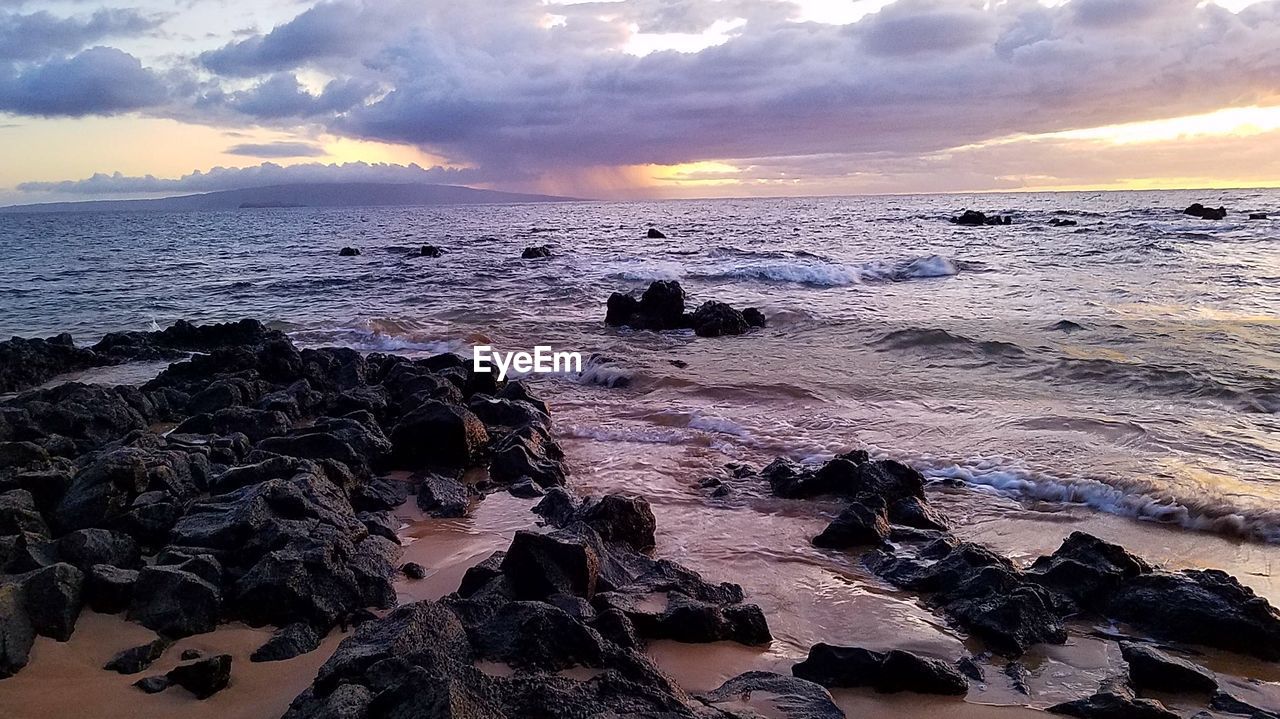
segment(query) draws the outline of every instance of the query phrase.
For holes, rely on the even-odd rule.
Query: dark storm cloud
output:
[[[256,166],[241,168],[218,167],[206,172],[197,171],[176,179],[99,173],[85,179],[53,182],[29,182],[18,185],[17,189],[26,192],[46,192],[81,195],[153,194],[187,192],[202,192],[303,183],[348,182],[413,183],[462,183],[475,179],[472,171],[438,167],[423,168],[415,164],[403,165],[358,162],[341,164],[312,163],[286,166],[266,162]]]
[[[282,73],[270,77],[249,89],[228,93],[215,90],[199,100],[196,107],[212,110],[224,109],[260,120],[278,120],[290,118],[306,118],[345,111],[375,92],[377,87],[371,83],[353,79],[335,80],[328,83],[320,94],[314,95],[305,90],[294,74]]]
[[[326,2],[308,9],[292,20],[263,35],[255,35],[202,54],[199,59],[203,65],[214,72],[234,76],[252,76],[280,70],[292,69],[315,59],[339,56],[353,51],[374,38],[368,34],[376,29],[368,21],[375,10],[350,3]]]
[[[1190,0],[1077,0],[1052,8],[1033,0],[901,0],[849,26],[791,22],[787,4],[704,0],[644,0],[548,5],[536,0],[496,0],[492,3],[335,2],[316,6],[269,33],[233,43],[202,58],[206,66],[233,75],[269,75],[257,89],[213,97],[225,108],[256,118],[306,118],[339,133],[366,139],[415,144],[460,161],[517,174],[599,165],[670,164],[702,159],[893,152],[924,153],[1017,133],[1035,133],[1202,112],[1280,96],[1280,0],[1268,0],[1238,14]],[[640,58],[617,51],[631,25],[657,32],[698,32],[735,17],[748,20],[721,45],[690,53],[658,52]],[[353,84],[313,97],[280,76],[303,66]],[[1122,42],[1098,29],[1129,27],[1143,25]],[[547,14],[563,16],[561,23],[548,29]]]
[[[151,30],[159,24],[161,18],[144,15],[134,10],[101,9],[84,18],[61,18],[44,11],[25,14],[0,12],[0,61],[36,60],[75,51],[108,37],[134,35]]]
[[[266,143],[244,143],[231,146],[225,152],[229,154],[258,158],[284,158],[307,157],[319,157],[327,154],[323,148],[317,145],[305,142],[289,141]]]
[[[61,116],[76,117],[119,113],[158,105],[166,100],[168,90],[164,82],[153,72],[143,67],[137,58],[117,49],[105,47],[93,47],[69,58],[53,60],[17,71],[0,69],[0,110],[16,114],[50,117]]]

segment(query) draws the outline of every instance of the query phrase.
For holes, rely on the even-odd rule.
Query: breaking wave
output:
[[[1188,529],[1259,540],[1271,543],[1280,543],[1280,510],[1241,507],[1231,504],[1228,499],[1207,494],[1199,497],[1177,497],[1146,487],[1123,488],[1094,478],[1074,476],[1058,476],[1005,465],[995,460],[979,460],[974,462],[926,467],[921,470],[927,478],[958,480],[968,485],[1014,499],[1084,505],[1094,510],[1125,517],[1181,526]]]

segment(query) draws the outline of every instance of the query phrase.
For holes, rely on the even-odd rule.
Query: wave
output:
[[[1013,358],[1020,358],[1028,356],[1028,352],[1017,344],[1002,341],[978,340],[937,328],[911,328],[892,331],[871,343],[887,350],[901,350],[922,348],[962,350],[975,354]]]
[[[845,286],[870,282],[897,282],[953,276],[973,266],[938,255],[929,255],[898,261],[873,261],[854,266],[798,258],[792,261],[755,263],[730,267],[691,275],[705,279],[750,279],[826,287]]]
[[[1263,378],[1224,379],[1205,371],[1096,358],[1071,358],[1060,360],[1050,367],[1038,370],[1028,376],[1032,379],[1086,381],[1118,385],[1146,392],[1221,400],[1231,402],[1244,411],[1268,414],[1280,413],[1280,382]]]
[[[290,337],[302,347],[339,346],[366,352],[429,354],[453,353],[469,357],[472,351],[470,344],[460,339],[441,339],[425,336],[405,323],[396,320],[374,319],[363,323],[362,327],[341,327],[325,329],[298,329],[289,332]]]
[[[1125,517],[1176,525],[1189,529],[1260,540],[1270,543],[1280,543],[1280,510],[1240,507],[1234,505],[1226,498],[1209,495],[1198,497],[1176,497],[1145,486],[1122,487],[1094,478],[1074,476],[1058,476],[1003,464],[995,460],[979,460],[965,463],[922,467],[921,471],[929,479],[954,480],[1013,499],[1085,505],[1094,510]]]

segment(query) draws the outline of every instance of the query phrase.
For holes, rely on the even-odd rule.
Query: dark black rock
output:
[[[530,499],[544,496],[545,492],[541,486],[536,483],[531,479],[524,479],[513,484],[507,489],[513,497]]]
[[[740,335],[746,333],[751,326],[744,317],[743,313],[722,302],[708,301],[699,306],[692,316],[692,324],[696,335],[704,337],[716,337],[726,335]]]
[[[85,603],[94,611],[111,614],[125,610],[132,603],[133,591],[138,575],[138,571],[118,568],[114,566],[98,564],[90,567],[86,574],[84,593]]]
[[[1210,220],[1220,220],[1225,219],[1227,212],[1226,207],[1213,208],[1207,207],[1200,203],[1194,203],[1183,211],[1184,214]]]
[[[314,650],[319,646],[323,637],[316,629],[306,622],[296,622],[277,630],[274,635],[250,656],[251,662],[264,662],[288,660]]]
[[[638,497],[615,494],[610,494],[597,501],[589,501],[578,511],[577,518],[592,528],[606,542],[621,543],[637,551],[645,551],[654,547],[656,540],[656,520],[648,502]]]
[[[855,501],[848,505],[820,534],[813,538],[812,542],[816,547],[843,549],[855,546],[874,545],[882,544],[889,535],[890,529],[883,501],[876,497],[869,496],[863,501]]]
[[[948,663],[898,650],[880,652],[854,647],[838,647],[820,643],[812,647],[807,658],[792,668],[793,675],[830,687],[854,687],[869,686],[881,692],[911,691],[923,693],[964,695],[968,689],[968,683],[962,674]]]
[[[1105,611],[1110,616],[1166,638],[1218,647],[1249,654],[1272,661],[1280,659],[1280,613],[1267,601],[1226,573],[1216,570],[1187,570],[1179,573],[1155,572],[1140,574],[1121,583],[1106,603]]]
[[[83,605],[84,573],[70,564],[58,563],[17,576],[13,580],[21,589],[27,618],[37,634],[50,637],[58,641],[67,641],[71,636]]]
[[[923,498],[916,496],[907,496],[892,502],[887,509],[887,514],[889,521],[895,524],[919,529],[945,531],[949,530],[949,524],[946,518],[938,512]]]
[[[339,255],[343,257],[359,256],[362,253],[359,249],[351,247],[345,247],[340,250]]]
[[[649,239],[666,239],[667,236],[662,232],[656,228],[650,227],[647,231],[646,237]]]
[[[1151,571],[1151,567],[1143,560],[1131,554],[1118,545],[1106,542],[1084,532],[1073,532],[1053,554],[1038,558],[1025,574],[1029,580],[1069,597],[1081,608],[1097,609],[1123,581]]]
[[[162,675],[141,678],[132,685],[136,687],[148,694],[153,694],[161,692],[167,689],[171,684],[170,680],[166,677]]]
[[[1122,681],[1110,680],[1103,683],[1098,692],[1089,697],[1059,704],[1049,707],[1047,712],[1076,717],[1080,719],[1176,719],[1179,715],[1167,709],[1160,702],[1150,699],[1136,699],[1133,693]]]
[[[178,638],[211,631],[216,627],[222,604],[220,589],[193,574],[171,566],[148,566],[138,572],[128,617],[165,636]]]
[[[1280,714],[1272,711],[1268,711],[1252,705],[1224,691],[1217,691],[1210,700],[1210,708],[1232,714],[1243,715],[1253,719],[1280,719]]]
[[[1251,220],[1264,220],[1269,219],[1269,215],[1266,213],[1250,213],[1249,218]]]
[[[180,686],[188,690],[198,699],[205,699],[222,690],[229,684],[232,661],[232,657],[228,653],[198,660],[190,663],[182,664],[167,672],[165,676],[171,684]]]
[[[725,710],[733,712],[741,710],[743,701],[749,701],[754,692],[768,698],[766,706],[762,707],[761,716],[773,716],[774,710],[781,719],[844,719],[846,715],[834,702],[830,694],[824,687],[804,679],[760,671],[751,671],[732,678],[713,691],[701,696],[702,700],[714,707],[722,704]]]
[[[1049,221],[1049,225],[1055,227],[1073,227],[1078,225],[1077,220],[1058,218],[1054,218]]]
[[[399,420],[391,434],[394,458],[398,466],[416,469],[430,467],[467,467],[477,462],[489,443],[489,435],[482,421],[468,409],[435,400],[428,400]]]
[[[952,223],[960,225],[972,226],[995,225],[1008,225],[1012,223],[1012,217],[1008,216],[994,215],[988,215],[980,211],[966,210],[959,216],[950,218]]]
[[[423,245],[420,250],[418,256],[423,257],[429,257],[434,258],[439,257],[443,254],[441,248],[429,244],[427,245]]]
[[[149,643],[124,650],[118,653],[104,665],[104,669],[126,675],[139,673],[152,665],[173,644],[172,640],[163,637],[159,637]]]
[[[142,563],[140,550],[133,538],[123,533],[110,530],[93,528],[73,531],[57,540],[57,552],[60,559],[84,571],[97,564],[105,564],[127,569],[138,568]]]
[[[595,592],[599,571],[600,558],[594,548],[572,536],[559,533],[543,534],[523,530],[517,532],[501,564],[502,573],[507,576],[516,595],[523,599],[537,600],[556,593],[572,594],[590,599]]]
[[[1151,646],[1123,641],[1120,646],[1124,658],[1129,665],[1129,678],[1136,688],[1175,692],[1193,692],[1212,694],[1218,690],[1218,682],[1209,671],[1188,661],[1173,657]]]
[[[767,320],[764,314],[758,308],[745,308],[742,312],[743,317],[749,326],[757,328],[766,326]]]
[[[543,488],[564,485],[567,472],[564,462],[564,451],[551,437],[549,431],[540,425],[527,425],[508,434],[493,445],[490,466],[490,478],[499,483],[508,484],[529,478]]]
[[[184,649],[180,654],[180,659],[183,661],[189,661],[201,658],[205,655],[201,650],[192,648]]]
[[[16,583],[0,584],[0,678],[10,677],[26,665],[36,634],[25,608],[22,587]]]
[[[465,516],[469,505],[469,496],[466,486],[456,479],[434,474],[423,475],[417,491],[417,506],[431,516],[444,518]]]
[[[552,487],[547,490],[545,496],[531,510],[542,517],[550,524],[554,526],[563,526],[573,517],[578,507],[576,500],[563,487]]]
[[[50,532],[41,514],[33,495],[25,489],[14,489],[0,494],[0,535],[22,535],[30,538],[49,539]]]
[[[531,246],[525,248],[521,255],[521,259],[537,259],[550,257],[552,253],[549,247],[545,246]]]
[[[421,564],[414,562],[407,562],[400,567],[402,572],[408,579],[420,580],[426,577],[426,570]]]

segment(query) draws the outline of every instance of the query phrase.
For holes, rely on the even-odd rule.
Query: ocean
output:
[[[528,378],[551,404],[578,491],[630,490],[653,501],[660,532],[659,551],[709,574],[740,582],[771,618],[781,655],[852,637],[864,645],[950,647],[958,640],[914,600],[876,585],[854,561],[807,545],[838,507],[743,494],[714,498],[698,484],[733,462],[760,466],[779,455],[815,463],[852,447],[910,463],[936,482],[930,490],[965,538],[986,542],[1019,560],[1052,551],[1068,532],[1083,528],[1170,566],[1211,566],[1231,571],[1274,603],[1280,598],[1270,570],[1280,553],[1280,190],[854,197],[349,209],[265,209],[200,213],[109,213],[0,216],[0,336],[67,333],[88,344],[107,332],[253,317],[288,332],[298,344],[422,355],[488,344],[507,352],[543,345],[584,354],[585,371]],[[762,309],[769,325],[742,337],[709,338],[606,327],[604,302],[613,291],[639,290],[656,279],[678,279],[695,305],[709,299]],[[1008,226],[960,227],[947,220],[965,208],[1013,215]],[[492,499],[467,531],[521,524]],[[113,367],[86,379],[140,382],[159,367]],[[1228,220],[1210,222],[1180,213],[1192,201],[1230,208]],[[522,249],[547,244],[551,258],[522,260]],[[415,257],[423,243],[443,248],[439,258]],[[850,626],[847,613],[884,620]],[[1247,220],[1248,212],[1269,212],[1275,220]],[[646,239],[648,227],[661,229],[667,239]],[[339,257],[345,245],[361,249],[358,257]],[[1081,687],[1098,677],[1074,675]]]

